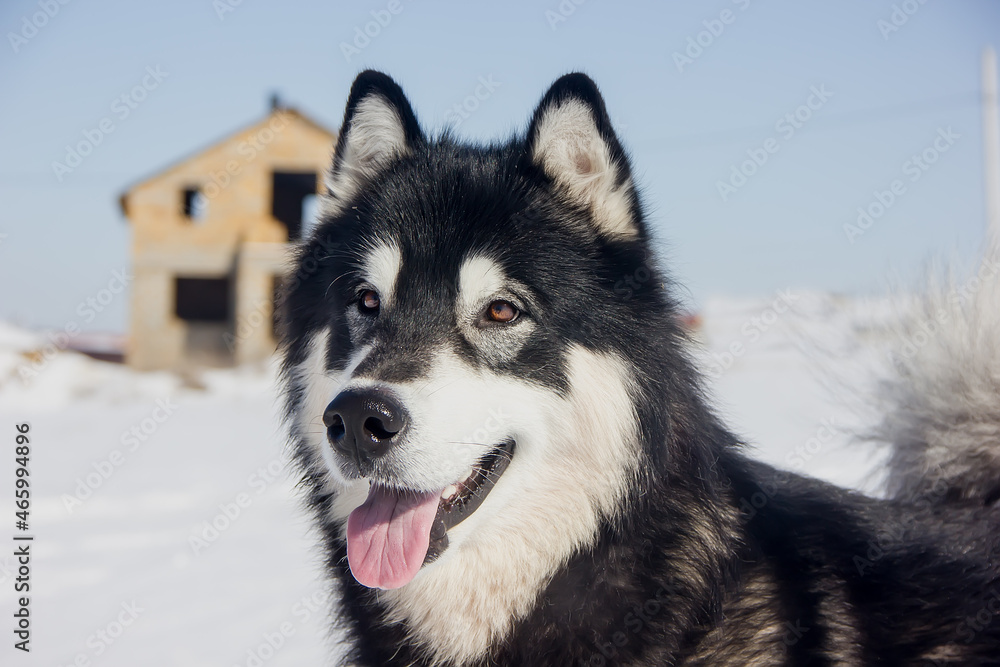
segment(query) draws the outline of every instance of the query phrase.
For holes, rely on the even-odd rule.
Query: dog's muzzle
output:
[[[386,465],[393,457],[387,457],[394,447],[405,441],[411,418],[393,392],[383,387],[344,390],[324,410],[323,420],[331,447],[343,459],[356,465],[356,470],[343,471],[350,479],[367,478],[370,483],[367,500],[350,513],[346,524],[347,560],[356,580],[366,587],[388,589],[397,588],[409,582],[422,566],[435,560],[449,547],[448,531],[477,511],[509,465],[515,450],[515,441],[508,437],[492,446],[482,443],[483,451],[460,478],[437,489],[414,489],[386,480]]]

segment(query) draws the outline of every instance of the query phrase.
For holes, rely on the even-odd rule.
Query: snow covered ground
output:
[[[195,384],[164,373],[142,373],[57,350],[44,335],[31,334],[0,324],[0,431],[7,442],[0,457],[0,539],[8,546],[15,532],[13,497],[15,424],[29,422],[32,441],[32,652],[26,656],[12,648],[15,565],[11,546],[0,547],[0,608],[3,664],[41,666],[93,665],[106,667],[327,665],[337,646],[326,636],[327,606],[313,537],[285,469],[273,367],[207,372]],[[884,303],[869,303],[810,293],[786,293],[762,300],[713,300],[703,309],[697,356],[708,372],[710,389],[730,425],[767,461],[843,484],[878,492],[878,457],[847,442],[862,395],[846,389],[862,387],[895,343],[883,328],[891,313]]]

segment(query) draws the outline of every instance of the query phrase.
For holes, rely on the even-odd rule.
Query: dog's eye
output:
[[[491,303],[487,308],[486,315],[488,320],[499,323],[510,323],[517,319],[520,313],[517,307],[507,301],[499,300]]]
[[[369,289],[360,293],[358,301],[358,309],[361,314],[366,315],[374,315],[378,313],[380,308],[380,299],[377,292]]]

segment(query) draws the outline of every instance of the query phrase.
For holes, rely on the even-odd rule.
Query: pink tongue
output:
[[[395,589],[407,584],[416,574],[424,561],[429,544],[429,536],[439,503],[440,492],[420,493],[396,491],[372,484],[367,501],[351,513],[347,525],[347,550],[349,563],[352,573],[358,582],[370,588]]]

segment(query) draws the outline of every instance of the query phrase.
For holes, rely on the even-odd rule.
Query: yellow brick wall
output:
[[[132,255],[134,274],[130,320],[129,364],[143,369],[176,368],[184,365],[185,323],[174,316],[173,276],[180,275],[210,277],[235,271],[241,283],[233,286],[237,321],[261,309],[261,299],[269,295],[270,271],[281,272],[283,260],[240,262],[238,252],[248,243],[257,248],[254,256],[276,258],[285,253],[274,251],[261,253],[262,244],[286,244],[287,228],[271,216],[271,181],[273,171],[316,171],[320,178],[330,163],[335,137],[292,110],[277,110],[257,124],[133,187],[123,198],[132,231]],[[235,336],[237,360],[252,361],[267,355],[274,348],[267,305],[268,324],[254,328],[252,335]],[[192,221],[183,215],[183,191],[188,188],[200,188],[208,200],[207,213],[202,220]]]

